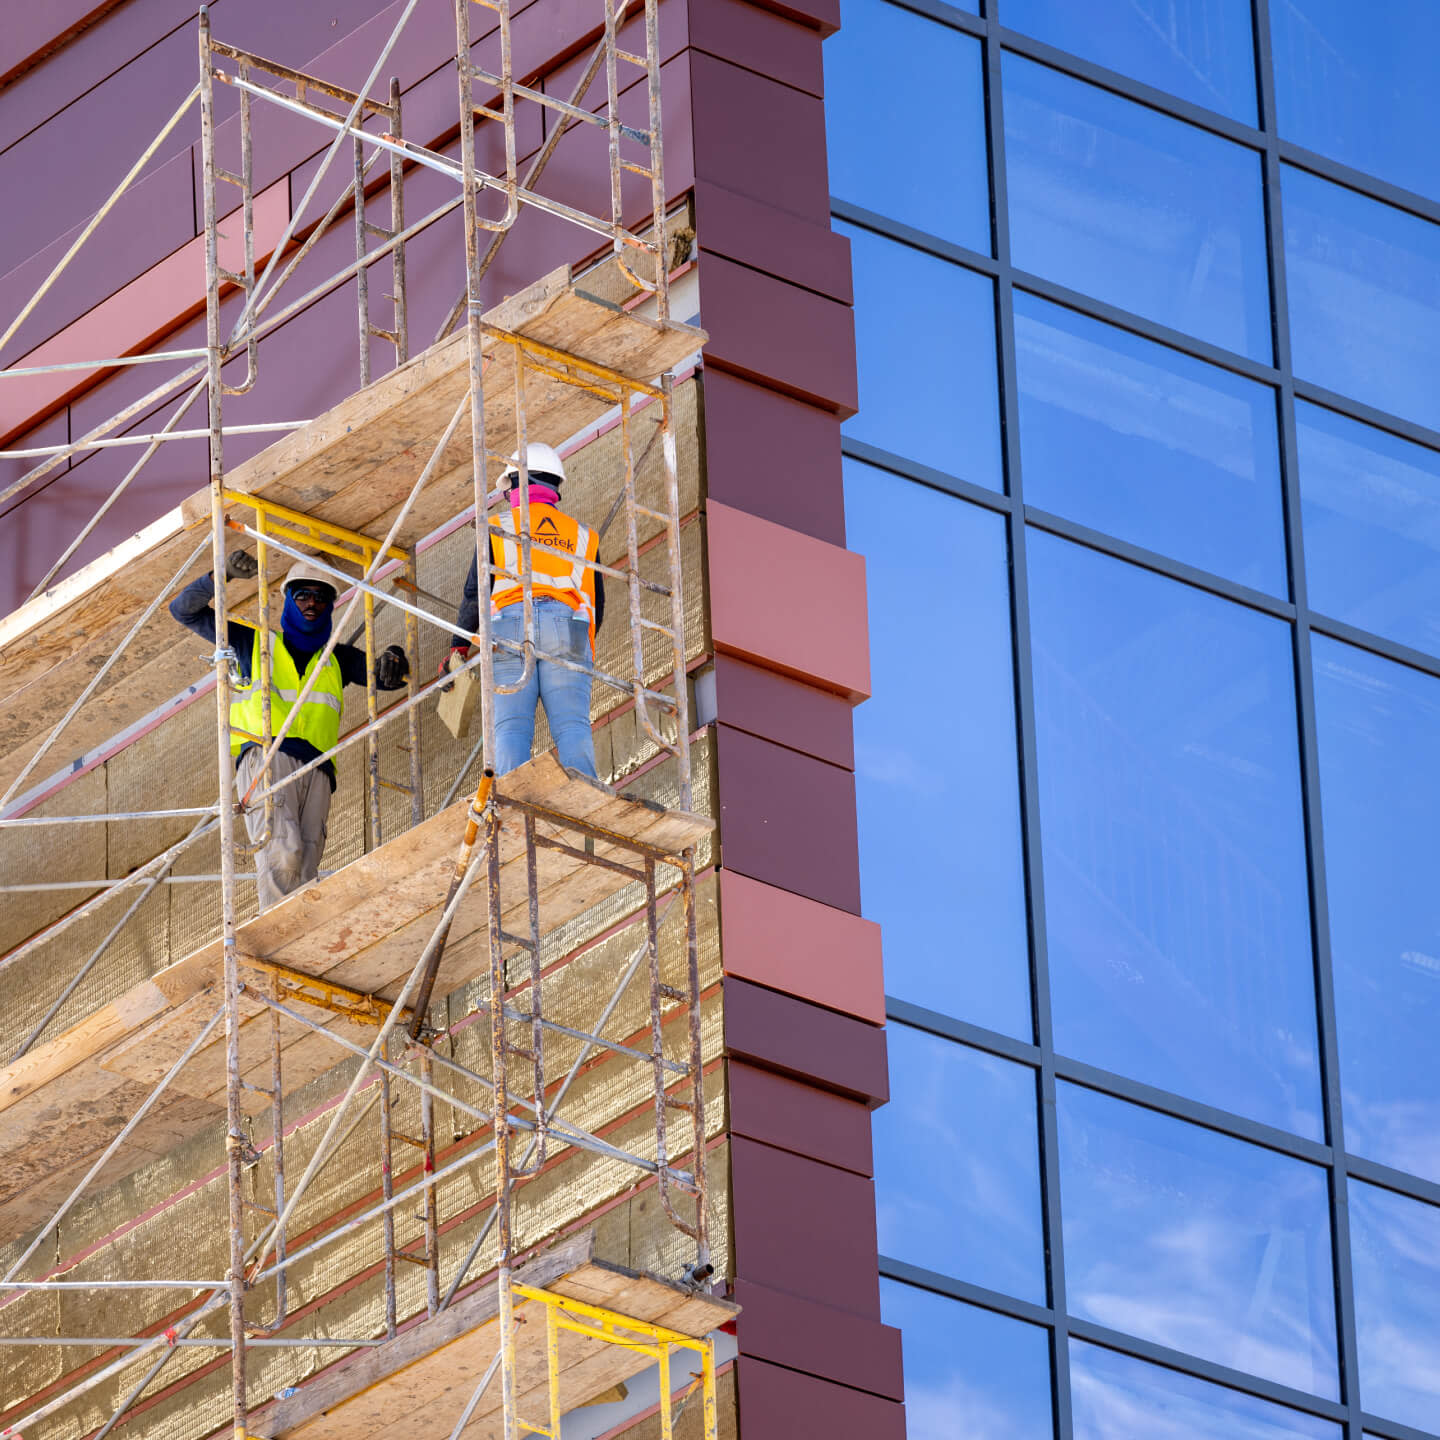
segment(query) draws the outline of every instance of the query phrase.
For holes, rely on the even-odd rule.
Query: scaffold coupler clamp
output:
[[[212,663],[222,661],[226,664],[229,683],[232,689],[249,689],[249,684],[240,672],[237,655],[232,646],[217,647],[212,657]]]

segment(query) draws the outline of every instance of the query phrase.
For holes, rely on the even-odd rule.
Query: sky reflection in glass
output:
[[[1440,654],[1440,454],[1320,407],[1298,401],[1296,413],[1308,597],[1312,609],[1430,654]]]
[[[1048,1332],[1043,1329],[892,1280],[881,1279],[882,1321],[903,1331],[907,1440],[1029,1440],[1052,1440],[1052,1423]]]
[[[1351,1179],[1348,1190],[1362,1405],[1367,1412],[1426,1430],[1435,1430],[1440,1412],[1440,1211],[1423,1203]]]
[[[1274,390],[1017,290],[1014,300],[1025,502],[1135,544],[1273,594],[1286,594],[1287,581]]]
[[[888,1030],[891,1100],[874,1117],[876,1209],[880,1253],[1038,1303],[1045,1303],[1044,1255],[1041,1230],[1035,1071],[893,1021]]]
[[[874,697],[854,712],[863,912],[884,926],[886,990],[901,998],[1024,1039],[1031,1039],[1028,932],[1022,862],[1005,520],[950,496],[856,461],[845,461],[847,534],[866,554]],[[923,535],[941,561],[919,569],[915,564],[915,537]],[[918,847],[904,841],[918,832],[944,838]]]
[[[1440,200],[1440,173],[1434,136],[1440,128],[1440,89],[1435,84],[1435,55],[1440,52],[1440,9],[1430,0],[1369,0],[1273,0],[1269,7],[1279,129],[1281,136],[1348,166]]]
[[[1330,1399],[1338,1394],[1327,1182],[1322,1169],[1070,1084],[1060,1083],[1057,1094],[1067,1296],[1070,1313],[1111,1328]]]
[[[1056,1049],[1065,1054],[1203,1102],[1315,1138],[1321,1134],[1314,992],[1290,634],[1285,624],[1190,587],[1032,529],[1029,536],[1030,603],[1048,946]]]
[[[1327,888],[1346,1146],[1353,1153],[1440,1182],[1440,897],[1440,680],[1319,635],[1312,638]]]
[[[842,0],[841,28],[823,47],[830,190],[834,196],[986,255],[992,252],[983,85],[980,42],[935,21],[881,0]]]
[[[1016,267],[1267,364],[1273,356],[1259,156],[1254,152],[1011,53],[1003,61],[1006,156],[1012,257]]]
[[[1084,1342],[1070,1342],[1073,1440],[1297,1440],[1341,1440],[1341,1428],[1333,1423]]]
[[[843,433],[927,466],[995,490],[1002,488],[994,286],[989,278],[871,232],[836,221],[833,228],[851,239],[860,411],[844,423]],[[926,335],[926,364],[917,364],[913,354],[916,334]]]
[[[1003,24],[1090,61],[1251,125],[1256,123],[1255,78],[1250,0],[1167,0],[1163,7],[1141,5],[1129,0],[1004,0]]]
[[[1285,252],[1294,371],[1297,377],[1428,427],[1440,430],[1440,295],[1435,278],[1440,269],[1440,227],[1286,165],[1282,174]]]

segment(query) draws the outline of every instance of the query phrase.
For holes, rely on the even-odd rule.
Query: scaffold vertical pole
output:
[[[409,752],[409,774],[412,827],[424,821],[425,808],[421,713],[419,707],[412,703],[407,713],[407,740]],[[421,648],[418,618],[408,609],[404,616],[405,650],[409,667],[407,679],[407,696],[413,702],[421,686],[420,665]],[[412,544],[408,549],[408,558],[403,574],[410,584],[418,587],[419,577],[418,549]]]
[[[397,1334],[397,1320],[395,1222],[392,1202],[394,1195],[393,1170],[393,1118],[391,1082],[388,1070],[382,1069],[380,1075],[380,1122],[379,1126],[382,1198],[386,1203],[382,1222],[383,1234],[385,1299],[385,1332],[388,1339]],[[381,1057],[388,1067],[390,1060],[390,1042],[387,1034],[382,1043]]]
[[[225,1022],[229,1262],[227,1281],[229,1293],[234,1440],[248,1440],[248,1415],[244,1305],[245,1288],[242,1171],[245,1144],[240,1097],[238,961],[235,920],[235,845],[234,768],[229,745],[230,661],[225,583],[225,536],[220,313],[213,74],[209,7],[201,9],[199,24],[203,192],[205,232],[207,361],[212,553],[216,634],[215,669],[217,764]]]
[[[393,314],[395,358],[396,366],[402,365],[409,360],[407,282],[405,241],[401,239],[396,242],[392,255]],[[402,236],[405,228],[404,183],[404,163],[398,152],[392,150],[389,155],[390,173],[390,225],[392,236]],[[403,141],[402,105],[400,83],[397,77],[390,77],[389,89],[391,132],[397,141]]]
[[[439,1275],[439,1227],[438,1194],[433,1178],[436,1166],[434,1095],[428,1087],[421,1090],[421,1128],[423,1173],[427,1181],[424,1193],[424,1236],[426,1275],[426,1294],[427,1316],[438,1314],[440,1300]],[[428,1045],[421,1047],[419,1066],[421,1080],[426,1087],[433,1085],[433,1063]]]

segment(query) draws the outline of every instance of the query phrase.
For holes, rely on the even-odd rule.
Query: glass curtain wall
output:
[[[1440,14],[1431,0],[842,0],[842,30],[825,45],[833,224],[852,241],[861,411],[845,428],[847,535],[868,560],[876,696],[856,716],[864,911],[884,926],[893,1099],[874,1119],[883,1314],[903,1331],[911,1440],[1440,1440],[1440,473],[1440,89],[1432,77]],[[917,861],[902,834],[922,818],[930,841]]]

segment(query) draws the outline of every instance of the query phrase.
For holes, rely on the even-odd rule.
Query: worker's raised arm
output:
[[[171,602],[169,610],[175,620],[200,638],[213,643],[216,639],[215,614],[213,608],[214,590],[214,575],[207,573],[192,581]],[[248,670],[255,628],[243,622],[229,620],[227,642],[236,652],[242,671]],[[246,551],[234,551],[227,559],[226,578],[250,578],[257,574],[254,559]]]
[[[377,688],[384,691],[393,691],[404,687],[409,674],[409,663],[402,646],[390,645],[376,657],[375,674]],[[368,670],[365,651],[359,647],[341,643],[335,646],[334,653],[344,684],[364,686],[368,680]]]

